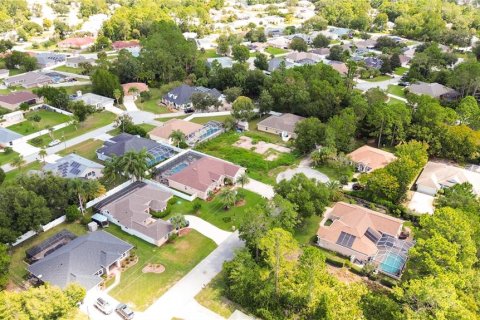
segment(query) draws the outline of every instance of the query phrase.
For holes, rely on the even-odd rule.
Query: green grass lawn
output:
[[[156,127],[156,126],[151,124],[145,123],[141,124],[138,125],[138,126],[146,130],[147,133]],[[112,130],[107,132],[109,134],[114,136],[119,134],[122,132],[120,128],[116,128]]]
[[[10,162],[19,155],[18,154],[18,153],[14,151],[9,152],[11,153],[0,152],[0,166]]]
[[[35,111],[31,111],[23,115],[27,119],[24,121],[8,127],[11,130],[23,135],[28,135],[42,130],[71,120],[71,117],[63,114],[51,111],[45,110],[39,110]],[[41,119],[38,123],[30,119],[35,116],[39,116]]]
[[[84,93],[92,92],[92,86],[90,85],[78,85],[76,86],[72,86],[64,87],[66,91],[69,95],[76,94],[78,90],[79,91],[83,91],[81,92]]]
[[[53,69],[54,70],[62,72],[72,73],[82,75],[83,70],[84,72],[83,68],[76,68],[70,67],[63,65],[65,66],[60,66]]]
[[[391,104],[396,103],[405,104],[405,102],[401,100],[393,98],[390,97],[388,102],[387,103],[387,104]]]
[[[316,166],[315,169],[323,173],[333,180],[340,180],[343,176],[347,176],[350,180],[352,177],[354,172],[354,168],[349,166],[341,167],[343,166],[337,166],[333,164],[327,164],[329,163],[318,166]]]
[[[177,116],[173,115],[166,118],[155,118],[156,121],[164,122],[169,120],[172,119],[184,119],[188,117],[190,115],[188,114],[184,114],[186,115]]]
[[[136,310],[144,310],[149,306],[195,266],[217,247],[213,241],[194,230],[187,234],[178,238],[172,243],[167,243],[160,247],[152,245],[136,237],[129,235],[122,231],[118,226],[110,225],[108,232],[135,246],[135,252],[139,259],[138,263],[121,274],[121,283],[110,291],[110,295],[122,302],[129,304]],[[162,274],[147,273],[143,273],[142,270],[147,263],[159,263],[165,266],[165,270]]]
[[[387,75],[381,75],[373,78],[365,79],[364,79],[365,81],[374,82],[379,82],[389,80],[393,77],[391,77]]]
[[[394,74],[401,76],[406,73],[409,69],[410,68],[403,67],[399,67],[394,70]]]
[[[77,235],[82,235],[86,233],[86,229],[83,225],[75,223],[68,224],[64,223],[51,229],[46,232],[41,233],[33,237],[12,249],[11,254],[11,263],[9,269],[9,276],[10,280],[17,284],[21,284],[24,278],[27,274],[26,268],[28,265],[24,260],[26,256],[25,251],[38,244],[62,230],[65,229]]]
[[[77,154],[83,157],[96,162],[100,162],[99,161],[96,156],[96,150],[102,146],[104,141],[100,140],[90,139],[81,143],[68,148],[61,151],[58,154],[62,156],[69,155],[67,154],[73,153]]]
[[[277,55],[285,54],[286,53],[290,51],[284,49],[273,47],[267,47],[264,51],[269,54],[276,56]]]
[[[5,182],[16,180],[14,179],[21,174],[26,173],[27,173],[31,170],[39,170],[43,167],[43,163],[37,160],[30,163],[26,165],[19,169],[15,169],[8,172],[6,172]]]
[[[116,115],[110,112],[104,111],[99,113],[95,113],[90,116],[82,123],[75,126],[73,124],[60,129],[53,132],[53,138],[48,134],[43,135],[37,138],[35,138],[29,141],[32,145],[39,147],[46,146],[54,139],[63,139],[68,140],[93,130],[107,125],[111,123],[116,119]]]
[[[306,219],[303,224],[296,229],[294,233],[294,238],[302,245],[307,245],[311,243],[315,239],[317,231],[319,227],[319,224],[322,219],[322,215],[315,215]]]
[[[260,204],[264,203],[265,201],[260,195],[244,189],[239,190],[245,195],[245,203],[242,205],[233,207],[226,211],[217,196],[211,201],[205,201],[197,199],[192,202],[187,201],[177,197],[177,202],[169,207],[170,215],[163,219],[167,219],[177,214],[195,214],[192,206],[196,203],[201,203],[201,208],[197,215],[201,218],[222,229],[228,231],[232,231],[232,226],[238,227],[245,211],[246,210]]]
[[[211,117],[199,117],[193,118],[190,122],[201,124],[204,124],[210,121],[217,121],[223,123],[224,121],[228,116],[213,116]]]
[[[141,98],[136,100],[135,103],[139,109],[156,114],[161,114],[170,113],[170,110],[165,106],[160,104],[160,101],[163,95],[164,95],[174,87],[175,87],[179,84],[175,83],[171,85],[169,84],[165,85],[160,88],[150,88],[151,99],[141,102]]]
[[[275,160],[271,161],[265,160],[265,156],[252,151],[232,146],[238,140],[241,135],[235,132],[228,132],[230,133],[225,133],[209,141],[198,145],[195,149],[232,162],[247,168],[249,176],[254,179],[258,180],[271,185],[275,184],[276,175],[270,172],[273,169],[283,166],[290,166],[298,161],[298,157],[294,154],[290,153],[283,153]],[[263,140],[267,142],[276,142],[274,141],[269,141],[265,137],[253,132],[248,132],[244,134],[258,140]]]
[[[200,57],[204,59],[213,58],[222,57],[216,51],[216,49],[208,49],[206,50],[200,54]]]
[[[389,93],[400,97],[405,98],[405,94],[404,89],[402,86],[396,85],[389,85],[387,91]]]
[[[260,132],[257,128],[257,124],[261,121],[268,117],[269,116],[266,116],[257,118],[254,119],[249,121],[249,131],[245,132],[244,134],[253,138],[257,137],[258,138],[262,137],[263,140],[267,142],[283,145],[285,145],[285,143],[279,135],[274,134],[261,131]]]

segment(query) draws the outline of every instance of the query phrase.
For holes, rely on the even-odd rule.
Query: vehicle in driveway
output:
[[[135,314],[134,313],[127,305],[122,303],[123,304],[119,304],[116,308],[117,313],[125,320],[129,320],[133,319]]]
[[[113,311],[113,309],[111,305],[104,299],[100,297],[96,299],[95,306],[95,307],[101,311],[103,313],[107,315],[111,314]]]
[[[50,147],[56,146],[56,145],[60,144],[61,141],[57,139],[56,139],[52,141],[47,145]]]

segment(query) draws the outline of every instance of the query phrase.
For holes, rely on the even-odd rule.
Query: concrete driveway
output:
[[[249,178],[249,183],[245,185],[244,184],[244,189],[251,191],[260,195],[265,198],[270,199],[274,198],[274,192],[273,187],[269,185],[253,179]]]
[[[293,169],[289,169],[279,174],[278,175],[276,179],[277,183],[283,180],[290,180],[296,174],[303,173],[308,178],[312,178],[318,181],[318,182],[325,183],[329,182],[330,180],[326,175],[314,169],[305,167],[300,167]]]
[[[138,111],[138,109],[134,101],[133,96],[125,96],[123,102],[123,104],[128,112],[137,111]]]
[[[185,217],[190,223],[189,227],[199,232],[205,236],[211,239],[218,245],[227,239],[232,233],[222,230],[200,218],[196,216],[190,215],[185,215]]]

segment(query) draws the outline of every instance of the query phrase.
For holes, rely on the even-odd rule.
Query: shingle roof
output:
[[[15,76],[9,77],[10,78],[3,80],[7,84],[21,82],[22,85],[26,87],[49,82],[53,82],[53,79],[41,73],[37,72],[29,72]]]
[[[306,118],[288,113],[286,113],[279,116],[273,115],[261,121],[257,125],[264,126],[291,133],[293,133],[295,129],[297,123]]]
[[[190,103],[191,96],[195,93],[206,93],[218,99],[222,94],[216,89],[211,89],[203,87],[194,87],[187,85],[183,84],[173,89],[165,95],[164,94],[163,98],[171,103],[175,103],[177,105],[184,105]]]
[[[43,168],[44,171],[50,171],[59,176],[66,178],[73,178],[82,177],[81,174],[84,174],[85,170],[90,169],[102,169],[105,167],[102,165],[82,157],[76,154],[70,154],[58,160],[54,163],[46,164]]]
[[[447,94],[454,94],[457,92],[453,89],[445,86],[438,83],[432,83],[418,82],[420,83],[413,84],[408,87],[409,92],[419,95],[427,95],[435,98],[439,98],[444,95]]]
[[[6,128],[0,127],[0,143],[6,144],[17,139],[22,137],[23,136],[13,131]]]
[[[180,119],[172,119],[167,121],[161,126],[155,128],[149,132],[149,134],[158,137],[165,139],[169,139],[170,134],[174,131],[179,130],[187,136],[193,133],[202,129],[203,127],[202,125],[188,121]]]
[[[101,282],[102,278],[93,274],[101,269],[109,266],[120,258],[126,252],[134,247],[130,244],[110,234],[103,231],[97,231],[77,238],[28,267],[28,271],[44,282],[48,282],[61,288],[65,288],[70,283],[77,282],[88,290]]]
[[[128,41],[116,41],[112,43],[112,45],[113,49],[118,50],[124,49],[127,48],[131,48],[140,46],[140,44],[138,40],[132,40]]]
[[[98,104],[109,103],[107,102],[112,102],[115,100],[114,99],[107,97],[106,97],[92,93],[85,93],[80,96],[75,98],[75,100],[79,100],[84,102],[84,103],[88,105],[95,106]]]
[[[96,151],[99,153],[104,154],[108,156],[114,155],[121,156],[129,151],[133,151],[138,152],[143,149],[150,150],[160,145],[156,142],[149,139],[143,138],[126,133],[122,133],[116,136],[105,142],[104,146]]]
[[[30,101],[35,99],[35,100],[39,98],[37,95],[27,91],[18,91],[20,92],[16,92],[5,95],[0,95],[0,101],[10,104],[17,104]]]
[[[374,148],[367,145],[364,145],[347,155],[350,159],[356,163],[360,163],[369,167],[373,170],[379,169],[384,167],[391,162],[396,159],[395,155],[389,152],[384,151],[380,149]]]

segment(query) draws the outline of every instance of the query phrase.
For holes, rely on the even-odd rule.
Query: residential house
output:
[[[275,57],[270,60],[268,64],[268,71],[271,72],[275,71],[283,65],[287,69],[292,68],[296,66],[298,66],[300,65],[296,63],[285,59],[284,57]]]
[[[129,83],[123,84],[121,85],[124,93],[124,96],[132,96],[135,100],[142,92],[146,92],[149,91],[148,85],[144,83],[136,82],[134,83]]]
[[[1,123],[0,121],[0,126],[4,127],[8,127],[9,126],[23,121],[24,119],[23,111],[19,111],[10,112],[1,116],[0,115]]]
[[[79,91],[74,99],[74,100],[78,101],[82,101],[87,105],[92,106],[96,108],[96,110],[103,110],[108,108],[112,108],[114,105],[114,99],[107,97],[106,97],[92,93],[87,93],[83,94]]]
[[[363,60],[368,68],[380,69],[381,68],[383,64],[383,60],[377,57],[367,57],[363,59]]]
[[[330,53],[330,48],[317,48],[309,51],[310,52],[319,56],[323,59],[325,59]]]
[[[45,245],[45,250],[53,251],[28,267],[29,273],[39,281],[43,283],[47,283],[65,289],[71,283],[78,283],[88,291],[96,287],[105,280],[101,276],[105,274],[109,274],[113,269],[120,268],[121,262],[127,258],[133,248],[132,245],[104,231],[96,231],[76,238],[64,245],[59,247],[53,247],[49,246],[50,238]]]
[[[85,158],[73,153],[56,160],[54,163],[48,163],[44,165],[42,170],[46,172],[50,172],[55,175],[65,178],[100,179],[103,175],[102,171],[104,166]]]
[[[4,148],[5,147],[10,147],[16,139],[22,138],[22,135],[19,134],[13,131],[6,128],[0,127],[0,147]]]
[[[351,38],[353,34],[353,31],[347,28],[332,27],[328,29],[327,34],[330,37],[335,40],[338,39],[345,37]]]
[[[280,36],[272,38],[271,38],[267,40],[267,44],[270,46],[282,49],[288,49],[290,44],[291,40],[286,37]]]
[[[331,67],[342,75],[346,75],[348,73],[348,69],[347,65],[344,62],[329,60],[328,59],[326,63],[331,66]]]
[[[9,77],[9,72],[11,72],[7,69],[0,69],[0,79],[5,79]]]
[[[370,50],[375,49],[377,43],[377,39],[371,38],[370,39],[364,40],[354,43],[355,46],[360,49],[368,49]]]
[[[296,124],[306,118],[288,113],[278,115],[273,115],[261,121],[257,125],[257,130],[279,135],[283,138],[287,139],[290,138],[296,138],[295,129]]]
[[[292,62],[299,63],[302,61],[307,60],[313,61],[315,63],[319,63],[322,59],[322,57],[312,52],[302,52],[294,51],[285,56],[285,59]]]
[[[413,84],[408,87],[408,92],[418,95],[427,95],[434,98],[445,100],[454,100],[458,98],[460,94],[455,90],[438,83],[431,83],[420,82]]]
[[[72,38],[68,38],[58,43],[57,45],[59,48],[68,49],[78,49],[83,50],[88,48],[94,45],[95,41],[95,38],[91,37],[74,37]]]
[[[39,87],[53,83],[54,79],[42,73],[38,72],[28,72],[10,77],[4,80],[4,84],[8,87],[17,86],[21,86],[25,88],[30,88]]]
[[[413,246],[413,242],[404,239],[409,235],[402,232],[404,221],[366,208],[361,206],[342,202],[338,202],[331,208],[327,209],[321,222],[317,234],[317,245],[328,250],[333,251],[350,258],[352,262],[361,264],[372,263],[378,268],[378,271],[395,278],[399,278],[404,267],[408,256],[408,250]]]
[[[66,61],[66,55],[62,54],[54,53],[50,52],[47,52],[43,53],[37,53],[35,56],[39,68],[47,68],[55,66],[60,64]]]
[[[175,230],[172,224],[161,219],[154,219],[151,214],[153,212],[161,212],[165,210],[168,204],[168,200],[172,198],[172,193],[162,190],[158,187],[138,181],[101,201],[94,206],[94,210],[107,217],[110,222],[120,226],[123,231],[140,238],[148,242],[157,246],[164,244]]]
[[[212,67],[214,63],[214,62],[218,62],[222,68],[230,68],[233,66],[234,62],[234,61],[232,58],[228,57],[217,57],[213,58],[208,58],[207,61],[207,65],[210,67]]]
[[[126,50],[131,53],[134,57],[138,57],[140,53],[141,49],[141,48],[140,44],[138,40],[131,40],[129,41],[116,41],[112,43],[112,48],[117,51],[124,50]]]
[[[469,183],[473,186],[473,190],[475,194],[480,195],[480,173],[450,164],[438,162],[429,161],[426,165],[416,181],[416,187],[417,191],[434,197],[438,191],[444,188],[452,187],[456,184]]]
[[[83,56],[77,56],[75,57],[71,57],[66,59],[66,64],[64,64],[68,67],[75,68],[80,68],[81,64],[83,63],[83,64],[87,63],[93,66],[94,66],[97,64],[95,59],[90,59],[86,58]]]
[[[191,98],[194,93],[203,93],[208,94],[220,101],[224,100],[223,94],[216,89],[211,89],[199,86],[200,87],[195,87],[184,84],[174,88],[165,95],[164,95],[161,102],[170,107],[181,110],[188,110],[194,108],[191,102]]]
[[[156,141],[160,141],[172,144],[172,140],[170,138],[171,132],[179,130],[184,134],[186,138],[186,142],[189,143],[196,141],[200,136],[202,130],[204,126],[199,124],[184,120],[180,119],[171,119],[163,123],[163,125],[155,128],[149,132],[150,138]]]
[[[400,62],[402,67],[405,67],[410,63],[411,59],[413,58],[404,54],[400,54],[399,56]]]
[[[29,105],[37,104],[43,102],[43,99],[32,93],[28,91],[20,91],[16,92],[10,93],[6,95],[0,95],[0,107],[11,110],[15,110],[19,108],[21,104],[25,103]]]
[[[352,161],[355,164],[357,171],[367,173],[377,169],[385,167],[388,164],[396,159],[395,155],[389,152],[384,151],[380,149],[371,147],[367,145],[365,145],[357,149],[347,155]]]

